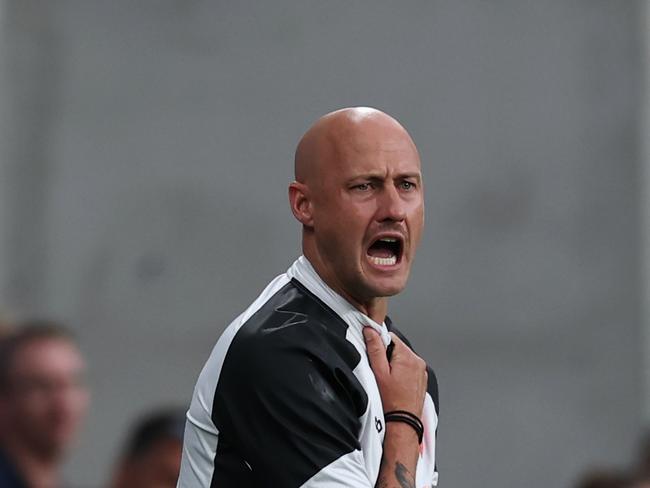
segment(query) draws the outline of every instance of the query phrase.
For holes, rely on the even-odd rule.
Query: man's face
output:
[[[359,130],[346,133],[325,157],[326,161],[319,165],[320,180],[316,185],[313,194],[313,231],[320,256],[341,291],[360,302],[377,297],[390,296],[400,292],[405,286],[421,234],[424,218],[424,199],[419,157],[410,137],[402,130],[381,122],[368,123],[368,130]]]
[[[117,482],[114,484],[115,488],[175,488],[179,474],[182,452],[182,444],[179,439],[161,439],[145,453],[133,460],[126,461],[119,474]]]
[[[60,454],[69,444],[77,430],[86,410],[88,402],[88,393],[83,383],[84,361],[75,345],[65,339],[55,338],[37,339],[22,346],[16,351],[10,366],[9,377],[9,388],[4,399],[10,425],[15,434],[21,437],[25,443],[45,454],[52,455]]]

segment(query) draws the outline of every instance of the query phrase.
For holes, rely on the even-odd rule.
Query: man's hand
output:
[[[384,411],[403,410],[410,412],[421,418],[422,414],[427,383],[426,363],[420,358],[392,332],[391,337],[394,344],[390,360],[387,357],[385,348],[379,334],[370,327],[365,327],[363,332],[366,343],[369,361],[377,382],[382,400]],[[386,424],[386,432],[384,440],[382,461],[375,488],[415,488],[415,478],[418,456],[418,440],[416,432],[410,425],[399,422],[391,422]]]
[[[366,343],[370,365],[376,378],[385,412],[396,410],[405,410],[421,418],[427,386],[427,370],[425,361],[420,358],[393,333],[390,333],[394,346],[390,362],[386,355],[386,350],[378,333],[370,327],[365,327],[363,332]]]

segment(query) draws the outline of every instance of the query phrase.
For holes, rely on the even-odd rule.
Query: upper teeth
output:
[[[385,238],[381,238],[380,241],[389,242],[397,242],[397,240],[396,238],[386,237]]]

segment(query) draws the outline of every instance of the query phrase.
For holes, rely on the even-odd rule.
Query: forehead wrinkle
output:
[[[346,164],[341,165],[341,171],[349,171],[356,175],[373,175],[384,177],[390,176],[395,177],[416,176],[421,177],[421,165],[418,152],[413,150],[414,146],[410,145],[405,146],[403,141],[396,141],[388,147],[381,141],[371,141],[370,144],[358,144],[344,145],[341,151],[340,160]]]

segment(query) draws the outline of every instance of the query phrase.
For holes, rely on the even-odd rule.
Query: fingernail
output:
[[[374,333],[371,326],[364,326],[363,331],[364,338],[366,341],[370,340],[370,337],[372,337],[368,334],[372,334]]]

